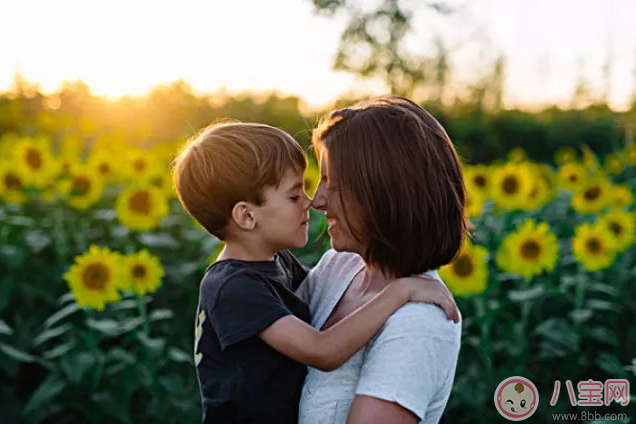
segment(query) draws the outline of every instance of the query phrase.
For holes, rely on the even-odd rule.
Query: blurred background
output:
[[[443,423],[503,422],[492,401],[499,382],[515,374],[530,379],[540,392],[540,404],[531,422],[554,422],[554,413],[636,414],[634,405],[571,406],[564,382],[627,380],[636,394],[636,215],[634,203],[636,176],[636,2],[629,0],[504,0],[442,1],[386,0],[82,1],[1,1],[0,6],[0,366],[0,423],[199,423],[202,411],[193,362],[194,322],[199,280],[222,246],[184,214],[171,187],[170,162],[183,143],[201,127],[225,119],[262,122],[286,129],[307,149],[311,162],[306,174],[306,190],[312,195],[319,175],[309,147],[312,128],[327,111],[378,94],[393,93],[412,97],[441,121],[462,158],[469,195],[468,214],[476,230],[457,258],[440,272],[456,296],[464,316],[462,348],[453,390]],[[330,244],[323,216],[312,213],[309,245],[294,252],[307,267],[315,264]],[[562,391],[555,406],[550,406],[557,379]]]

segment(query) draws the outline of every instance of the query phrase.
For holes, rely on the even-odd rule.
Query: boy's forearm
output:
[[[403,286],[389,284],[389,286],[364,305],[357,309],[351,314],[327,330],[320,332],[318,355],[324,364],[323,368],[327,370],[336,369],[346,361],[371,340],[391,315],[408,301],[409,294]]]

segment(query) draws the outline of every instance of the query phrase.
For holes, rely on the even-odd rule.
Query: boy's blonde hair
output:
[[[285,131],[268,125],[253,123],[223,123],[211,125],[192,138],[184,147],[174,162],[173,178],[178,197],[185,210],[207,231],[222,240],[226,237],[225,229],[235,204],[240,201],[246,201],[260,206],[264,200],[263,195],[264,189],[269,186],[277,187],[286,171],[291,168],[303,173],[307,164],[305,155],[300,145]]]

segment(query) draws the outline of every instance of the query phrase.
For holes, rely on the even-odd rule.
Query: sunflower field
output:
[[[141,146],[115,134],[91,137],[68,131],[34,131],[30,128],[0,135],[0,423],[192,423],[201,421],[200,400],[193,361],[194,321],[200,279],[207,265],[214,260],[223,246],[185,214],[175,197],[170,172],[171,161],[186,139]],[[464,317],[462,348],[453,390],[443,421],[455,423],[501,422],[492,400],[497,384],[515,374],[530,379],[538,388],[541,401],[532,422],[552,422],[551,413],[585,411],[585,407],[571,406],[564,392],[555,406],[549,406],[555,382],[626,379],[636,388],[636,209],[634,201],[636,178],[636,145],[631,144],[602,157],[585,146],[561,148],[554,153],[554,161],[534,162],[521,147],[510,150],[507,156],[487,163],[463,165],[469,194],[468,214],[474,229],[457,258],[439,272],[456,296]],[[309,245],[294,252],[308,266],[314,265],[329,246],[323,214],[311,212]],[[306,190],[312,194],[320,175],[313,161],[306,171]],[[593,409],[599,412],[628,413],[636,418],[634,406],[614,404]]]

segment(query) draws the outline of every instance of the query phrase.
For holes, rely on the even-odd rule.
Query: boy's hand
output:
[[[452,320],[456,323],[460,321],[459,314],[459,310],[452,294],[445,285],[435,278],[424,275],[396,279],[390,284],[401,285],[406,291],[406,295],[409,302],[416,302],[434,304],[440,307],[446,312],[448,319]]]

